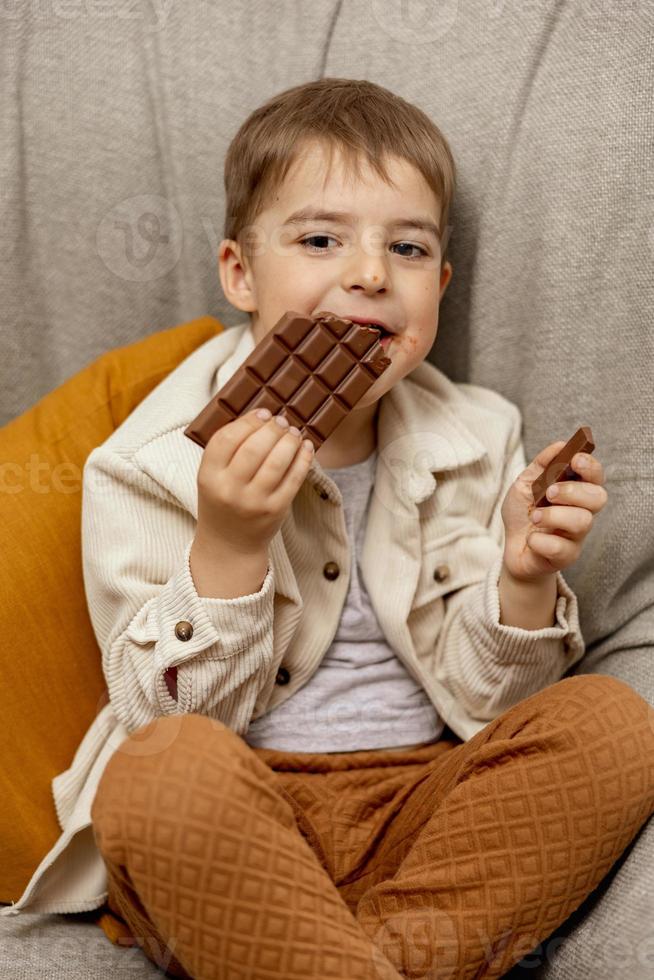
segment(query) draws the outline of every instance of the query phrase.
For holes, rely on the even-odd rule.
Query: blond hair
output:
[[[330,165],[334,148],[340,150],[347,170],[360,176],[359,160],[362,154],[381,178],[389,185],[393,183],[384,167],[385,154],[401,158],[416,166],[440,203],[441,268],[446,260],[449,235],[448,221],[456,182],[455,163],[446,138],[425,112],[382,86],[366,80],[327,77],[292,87],[277,94],[251,113],[236,133],[227,151],[224,168],[226,207],[224,237],[237,242],[247,255],[246,231],[283,181],[299,153],[303,142],[316,139],[328,149]]]

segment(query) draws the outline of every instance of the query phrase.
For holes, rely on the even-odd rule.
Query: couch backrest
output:
[[[442,4],[341,0],[301,5],[260,0],[229,6],[209,0],[201,5],[147,4],[126,19],[83,4],[75,16],[63,17],[36,4],[4,16],[0,44],[0,83],[6,103],[16,109],[2,116],[3,190],[2,259],[3,356],[0,360],[0,421],[14,417],[100,353],[207,310],[229,326],[242,316],[223,297],[215,265],[225,212],[221,173],[228,143],[250,111],[274,93],[299,82],[326,75],[370,78],[425,108],[448,136],[458,164],[459,183],[452,215],[451,245],[454,276],[442,304],[440,330],[431,357],[451,378],[494,388],[516,403],[523,413],[526,457],[590,424],[605,468],[609,499],[567,580],[579,595],[583,633],[597,662],[608,651],[648,640],[654,633],[654,520],[653,275],[654,224],[647,204],[651,149],[651,8],[646,4],[614,4],[563,0],[555,5],[507,0],[448,0]]]

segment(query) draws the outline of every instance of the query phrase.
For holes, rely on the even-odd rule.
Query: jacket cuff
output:
[[[500,607],[499,580],[504,558],[499,555],[485,576],[483,592],[483,625],[492,641],[491,647],[498,661],[504,663],[514,662],[528,664],[540,662],[549,653],[563,653],[570,658],[570,665],[580,659],[586,649],[579,623],[578,599],[563,577],[560,571],[556,572],[557,596],[555,611],[556,625],[532,630],[500,623]]]
[[[272,626],[274,594],[274,570],[271,558],[261,590],[250,595],[224,599],[199,596],[191,574],[190,561],[191,540],[186,547],[177,573],[170,581],[159,606],[158,638],[168,637],[168,642],[159,644],[158,668],[166,671],[171,662],[180,665],[202,653],[210,652],[211,659],[224,659],[253,647]],[[191,630],[186,626],[175,632],[180,623],[190,624]],[[184,633],[191,636],[184,640]]]

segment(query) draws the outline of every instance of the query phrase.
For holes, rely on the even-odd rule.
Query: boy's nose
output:
[[[386,289],[388,284],[388,271],[383,257],[364,255],[359,255],[350,262],[343,278],[343,285],[345,289],[360,288],[368,292],[376,292]]]

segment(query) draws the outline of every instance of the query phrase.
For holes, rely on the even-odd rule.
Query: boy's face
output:
[[[243,256],[236,241],[223,240],[219,254],[219,270],[226,299],[237,308],[251,313],[255,344],[273,328],[284,313],[290,310],[309,316],[327,310],[345,318],[356,317],[385,324],[394,334],[386,352],[393,362],[358,402],[355,411],[368,407],[423,360],[435,342],[438,326],[439,302],[452,276],[452,267],[448,261],[441,271],[439,239],[431,231],[393,223],[418,217],[438,226],[441,207],[421,174],[404,159],[391,157],[387,169],[397,188],[390,187],[362,159],[360,180],[345,175],[339,153],[335,150],[332,169],[326,174],[326,157],[319,143],[311,142],[295,163],[267,208],[259,214],[247,237],[254,246],[251,257]],[[294,213],[304,209],[347,212],[351,220],[302,219],[298,222],[288,222]]]

